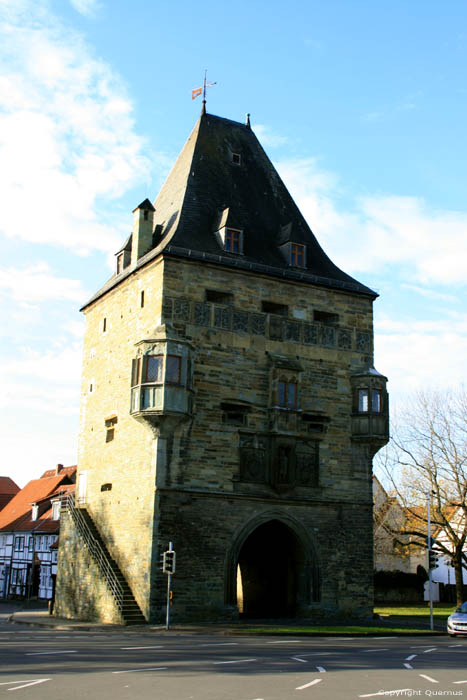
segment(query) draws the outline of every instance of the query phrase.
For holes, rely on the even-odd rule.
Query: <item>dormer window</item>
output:
[[[225,230],[224,245],[224,250],[231,253],[240,254],[242,251],[242,231],[235,229],[229,229],[231,228]]]
[[[305,246],[300,244],[291,243],[290,248],[290,266],[305,268]]]
[[[33,504],[32,507],[31,521],[36,521],[38,518],[38,513],[39,507],[37,504]]]
[[[232,152],[231,155],[231,160],[234,165],[241,165],[241,154],[237,152]]]

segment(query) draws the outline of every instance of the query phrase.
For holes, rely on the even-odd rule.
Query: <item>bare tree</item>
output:
[[[431,505],[431,532],[433,547],[451,562],[455,572],[456,594],[458,606],[463,602],[463,565],[467,564],[466,546],[467,532],[467,396],[465,388],[455,391],[426,391],[417,393],[406,405],[393,422],[393,436],[377,466],[405,510],[406,518],[401,528],[388,525],[392,535],[399,539],[400,544],[406,544],[408,536],[413,546],[427,548],[427,494]]]

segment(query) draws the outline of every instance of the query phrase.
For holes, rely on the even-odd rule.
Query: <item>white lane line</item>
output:
[[[326,669],[325,668],[321,666],[318,666],[316,667],[319,672],[322,673],[326,672]]]
[[[380,639],[378,640],[385,639],[391,639],[398,638],[395,636],[381,636],[379,637],[374,637],[371,639]]]
[[[453,684],[463,684],[467,683],[467,680],[462,680],[458,681],[453,681]]]
[[[423,653],[427,653],[435,651],[438,648],[430,648],[426,649]]]
[[[126,647],[122,647],[119,649],[124,650],[132,650],[151,649],[156,649],[163,648],[163,645],[155,645],[153,646],[142,646]]]
[[[324,679],[318,678],[306,684],[295,688],[295,690],[302,690],[317,684],[321,682]]]
[[[448,645],[448,648],[453,648],[462,647],[465,645],[459,644],[455,644],[453,645]]]
[[[257,661],[257,659],[256,658],[253,658],[249,659],[244,659],[227,661],[213,662],[212,662],[214,665],[229,664],[245,663],[250,662]]]
[[[28,687],[42,683],[51,680],[50,678],[46,678],[42,679],[38,679],[34,681],[28,682],[22,685],[17,686],[13,688],[8,688],[9,691],[12,691]]]
[[[415,657],[416,659],[417,654],[412,654],[407,657],[406,656],[406,661],[410,661],[414,659]]]
[[[388,690],[389,691],[382,690],[375,693],[365,694],[359,695],[358,697],[362,698],[366,698],[379,696],[386,695],[391,695],[397,696],[403,693],[406,693],[414,689],[404,688],[404,689]]]
[[[298,653],[297,656],[305,657],[306,656],[323,656],[336,654],[341,652],[306,652],[302,653]]]
[[[26,653],[25,655],[29,656],[36,655],[48,655],[65,654],[78,653],[77,650],[62,650],[58,651],[54,651],[38,652],[34,652]]]
[[[294,660],[299,661],[297,662],[307,663],[307,660],[304,659],[299,657],[290,657]]]
[[[147,668],[133,669],[121,671],[115,671],[111,673],[115,674],[132,673],[150,671],[154,671],[167,670],[168,667],[150,667],[152,668]]]
[[[408,663],[403,663],[404,667],[410,670],[414,669],[413,668],[413,666]]]
[[[280,640],[278,641],[268,641],[267,644],[281,644],[296,643],[300,643],[300,640]]]
[[[368,653],[385,651],[390,650],[387,648],[377,648],[373,649],[368,649],[362,650],[362,653]]]
[[[432,683],[438,683],[440,682],[436,680],[431,677],[428,676],[423,674],[419,674],[420,676],[421,677],[427,680]]]
[[[11,685],[19,683],[37,683],[38,681],[37,679],[33,680],[26,679],[22,679],[22,680],[11,681],[7,682],[1,682],[0,684],[1,686],[6,685]],[[39,679],[40,682],[45,682],[43,681],[51,680],[50,678],[46,678],[44,679]]]
[[[220,646],[229,646],[238,645],[238,643],[203,643],[203,644],[196,645],[200,647]]]

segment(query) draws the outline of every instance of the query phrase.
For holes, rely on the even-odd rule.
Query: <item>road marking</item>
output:
[[[317,684],[321,682],[323,679],[322,679],[319,678],[315,679],[309,683],[305,684],[294,689],[296,690],[302,690]]]
[[[460,681],[455,681],[452,683],[457,684],[462,684],[467,683],[467,680],[462,680]]]
[[[47,655],[64,654],[79,653],[75,650],[59,650],[61,651],[56,651],[36,652],[27,653],[24,655]]]
[[[321,666],[318,666],[316,667],[319,672],[322,673],[326,672],[326,669],[325,668]]]
[[[438,648],[430,648],[426,649],[423,653],[428,653],[436,650]]]
[[[13,688],[8,688],[9,691],[20,689],[27,687],[45,682],[51,680],[51,678],[42,678],[44,679],[29,680],[25,680],[5,682],[0,683],[0,685],[14,685],[20,683],[23,685],[17,685]]]
[[[404,689],[390,690],[387,691],[383,690],[379,691],[375,693],[359,695],[358,697],[362,698],[366,698],[379,696],[384,695],[394,695],[396,696],[402,693],[406,693],[414,689],[404,688]]]
[[[304,659],[299,657],[291,657],[292,659],[303,663],[307,663],[307,660]]]
[[[297,656],[304,657],[309,656],[313,656],[334,655],[341,652],[306,652],[302,653],[298,653]]]
[[[364,653],[368,653],[377,652],[386,651],[389,649],[387,648],[377,648],[375,649],[366,649],[361,651]]]
[[[453,645],[449,645],[448,648],[453,648],[462,647],[465,645],[459,644],[455,644]]]
[[[238,645],[238,643],[205,643],[197,645],[201,647],[218,646],[229,646]]]
[[[428,676],[423,674],[419,674],[420,676],[421,677],[427,680],[432,683],[438,683],[440,682]]]
[[[153,671],[165,670],[168,668],[166,667],[153,667],[151,668],[147,668],[133,669],[121,671],[117,671],[111,672],[114,674],[132,673],[136,672]]]
[[[391,639],[398,638],[395,636],[382,636],[380,637],[374,637],[371,639],[380,639],[378,640],[385,639]]]
[[[406,657],[406,661],[410,661],[414,659],[417,655],[418,654],[413,654]]]
[[[163,648],[163,645],[155,645],[153,646],[141,646],[127,647],[123,647],[119,648],[122,650],[133,650],[150,649],[154,649]]]
[[[404,663],[404,667],[410,670],[413,669],[413,666],[408,663]]]
[[[299,640],[281,640],[277,641],[268,641],[267,644],[274,644],[291,643],[298,643],[301,641]]]
[[[215,662],[211,662],[216,665],[227,664],[245,663],[250,662],[257,661],[257,659],[256,658],[253,658],[249,659],[244,659],[227,661]]]

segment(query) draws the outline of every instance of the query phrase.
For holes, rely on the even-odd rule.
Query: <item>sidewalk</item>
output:
[[[153,625],[123,625],[70,619],[55,617],[49,614],[47,609],[42,607],[38,609],[17,609],[8,616],[6,621],[10,623],[60,630],[120,632],[130,632],[140,634],[165,633],[165,624]],[[230,635],[242,634],[242,628],[261,628],[262,630],[286,627],[290,628],[308,626],[316,626],[312,622],[303,620],[271,621],[250,620],[230,623],[206,624],[200,623],[172,624],[169,632],[181,634],[207,634]],[[400,628],[405,626],[425,630],[429,635],[428,622],[419,618],[408,618],[403,621],[386,620],[380,622],[379,627],[396,625]],[[438,622],[435,626],[435,633],[445,633],[445,625]],[[340,625],[335,623],[335,635],[342,635],[338,628],[346,626],[345,622]]]

